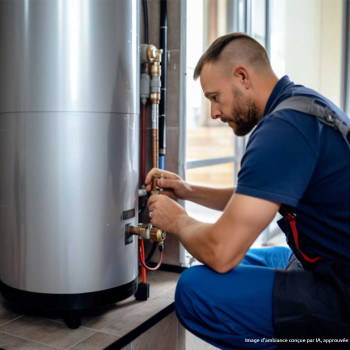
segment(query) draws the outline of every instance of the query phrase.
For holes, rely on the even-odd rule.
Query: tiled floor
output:
[[[64,323],[62,319],[48,316],[25,315],[11,307],[2,299],[0,299],[0,348],[8,350],[16,349],[50,350],[48,349],[97,350],[103,349],[114,342],[153,315],[173,303],[175,287],[179,275],[175,273],[160,271],[148,273],[148,280],[151,284],[150,299],[146,301],[137,301],[132,297],[116,304],[83,316],[81,328],[73,330],[68,328]],[[174,322],[178,322],[174,316]]]

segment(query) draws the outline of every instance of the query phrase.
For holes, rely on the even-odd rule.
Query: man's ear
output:
[[[250,78],[249,73],[246,67],[242,65],[236,65],[234,69],[234,74],[235,78],[238,78],[238,83],[243,85],[242,86],[246,89],[248,89],[250,86]]]

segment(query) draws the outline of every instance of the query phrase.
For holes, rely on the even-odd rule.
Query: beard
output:
[[[225,119],[229,124],[232,129],[237,136],[244,136],[248,134],[258,123],[260,119],[258,109],[254,101],[250,98],[245,97],[238,89],[234,88],[233,91],[233,95],[235,103],[235,106],[232,110],[230,119]]]

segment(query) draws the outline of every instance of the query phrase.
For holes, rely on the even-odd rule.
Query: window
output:
[[[349,27],[350,8],[347,4],[346,16],[343,17],[343,0],[211,0],[192,0],[186,2],[186,78],[186,124],[182,131],[186,135],[184,156],[185,160],[185,176],[187,181],[198,184],[213,186],[230,186],[236,184],[240,161],[245,147],[246,138],[237,138],[228,127],[210,119],[209,102],[204,97],[198,80],[194,82],[192,77],[194,68],[202,53],[215,38],[228,32],[237,31],[245,32],[253,37],[265,47],[270,57],[273,69],[279,78],[286,74],[295,82],[317,90],[338,105],[344,105],[350,90],[342,67],[342,58],[349,56],[350,39],[345,29]],[[186,202],[186,208],[190,215],[202,221],[214,222],[221,213]],[[273,223],[261,236],[263,244],[269,244],[277,231],[277,225]],[[347,62],[343,62],[347,76]],[[347,46],[343,50],[344,42]],[[344,40],[342,33],[346,34]]]
[[[186,180],[193,183],[211,186],[232,186],[236,180],[239,163],[242,152],[244,140],[235,137],[232,130],[217,120],[212,120],[210,116],[210,105],[203,95],[199,80],[193,81],[193,72],[199,58],[212,41],[219,36],[233,31],[234,15],[233,1],[225,0],[212,1],[208,0],[201,1],[187,1],[186,7],[187,25],[186,40],[188,44],[186,48],[186,139]],[[198,217],[199,213],[211,221],[217,219],[220,213],[204,208],[199,210],[197,206],[191,203],[186,203],[186,208],[190,214]]]
[[[271,0],[270,26],[271,32],[271,60],[272,66],[279,77],[288,74],[291,80],[295,82],[316,90],[340,106],[341,102],[342,62],[342,32],[343,0],[328,0]]]

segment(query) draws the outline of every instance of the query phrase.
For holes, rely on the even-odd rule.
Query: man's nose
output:
[[[212,119],[216,119],[220,118],[220,117],[222,114],[220,109],[216,106],[212,104],[211,105],[211,117]]]

